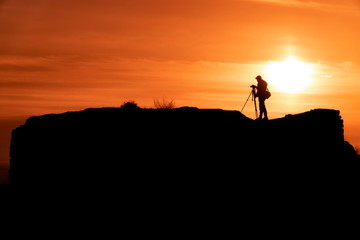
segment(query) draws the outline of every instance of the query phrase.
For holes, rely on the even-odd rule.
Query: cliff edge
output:
[[[297,173],[331,166],[332,170],[336,169],[341,165],[351,165],[358,157],[352,146],[344,140],[342,119],[338,110],[318,109],[295,115],[288,115],[283,118],[266,121],[253,121],[237,111],[227,111],[219,109],[202,109],[187,107],[173,109],[111,108],[87,109],[83,111],[58,114],[51,114],[29,118],[25,124],[13,130],[10,151],[10,166],[9,183],[94,183],[98,182],[105,183],[136,181],[147,181],[151,179],[171,179],[204,178],[212,176],[249,175],[257,171],[267,174],[291,169]]]

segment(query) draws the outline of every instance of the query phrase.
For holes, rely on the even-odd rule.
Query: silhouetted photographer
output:
[[[262,120],[262,117],[264,113],[264,120],[268,120],[267,111],[265,105],[265,100],[269,98],[271,94],[268,89],[267,86],[268,85],[266,81],[262,79],[263,78],[259,75],[254,79],[257,79],[258,83],[258,85],[257,86],[253,85],[250,86],[252,89],[241,111],[242,112],[248,101],[251,95],[251,100],[254,101],[255,108],[255,112],[256,120]],[[259,98],[260,112],[260,116],[258,117],[257,111],[256,98],[257,97]]]
[[[269,98],[271,95],[267,88],[268,85],[266,81],[262,79],[263,78],[259,75],[255,78],[258,82],[257,86],[253,85],[251,86],[253,89],[254,92],[256,88],[255,97],[255,98],[258,97],[259,101],[260,114],[259,118],[256,119],[259,120],[268,120],[267,111],[265,105],[265,100]],[[261,117],[264,115],[264,118]]]

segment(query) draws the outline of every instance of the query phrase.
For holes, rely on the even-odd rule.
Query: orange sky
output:
[[[345,122],[345,137],[354,145],[360,146],[360,99],[360,30],[360,1],[356,0],[189,0],[57,0],[0,0],[0,119],[77,110],[92,107],[119,106],[123,101],[133,99],[142,107],[152,107],[154,98],[174,100],[177,107],[188,105],[205,108],[241,109],[250,91],[249,85],[256,83],[254,77],[260,73],[266,79],[265,66],[272,61],[281,61],[291,56],[314,66],[313,83],[299,95],[282,93],[269,84],[273,96],[266,102],[270,118],[281,117],[289,113],[297,113],[316,108],[331,108],[340,110]],[[254,118],[251,102],[243,112],[248,116]]]

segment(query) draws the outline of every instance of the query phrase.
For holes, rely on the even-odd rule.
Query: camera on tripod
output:
[[[255,98],[256,100],[257,95],[255,91],[256,88],[257,90],[257,86],[253,85],[250,86],[252,89],[243,107],[241,111],[242,112],[244,108],[250,97],[251,95],[251,98],[252,96],[251,101],[254,101],[255,109],[255,114],[256,118],[258,118],[257,109],[256,102]]]
[[[249,86],[253,89],[252,90],[251,92],[253,96],[253,101],[255,97],[256,99],[256,94],[255,89],[257,89],[257,86],[253,85]]]

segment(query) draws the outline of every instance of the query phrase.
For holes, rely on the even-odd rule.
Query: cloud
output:
[[[58,55],[114,55],[131,58],[151,58],[167,60],[171,59],[195,61],[203,60],[220,61],[233,61],[248,60],[250,52],[248,45],[254,42],[255,35],[250,35],[253,18],[248,8],[244,8],[243,4],[232,0],[198,0],[194,1],[178,0],[155,0],[151,1],[145,0],[119,1],[110,0],[68,1],[53,0],[49,1],[39,0],[35,2],[19,1],[9,1],[0,19],[0,54],[7,55],[24,55],[35,56]],[[277,44],[274,38],[270,36],[262,43],[267,45]]]
[[[286,6],[295,7],[318,7],[336,4],[337,3],[339,3],[339,1],[327,1],[324,3],[325,1],[307,0],[249,0],[247,1],[256,2],[265,3],[282,5]]]
[[[40,73],[44,72],[45,73],[56,71],[58,67],[59,63],[57,58],[51,57],[40,57],[22,56],[0,55],[0,76],[9,75],[9,74],[20,75],[26,77],[26,74]]]
[[[5,1],[6,0],[0,0],[0,13],[3,5],[4,5]]]
[[[321,0],[246,0],[244,1],[263,3],[281,5],[279,6],[290,7],[301,8],[317,10],[322,11],[326,11],[342,13],[358,15],[360,15],[359,10],[359,6],[357,6],[360,1],[352,1],[346,0],[348,1],[340,0],[329,0],[325,1]]]
[[[16,73],[23,72],[45,72],[52,71],[54,70],[50,67],[45,66],[27,65],[20,65],[4,64],[0,64],[0,72],[18,72]]]

